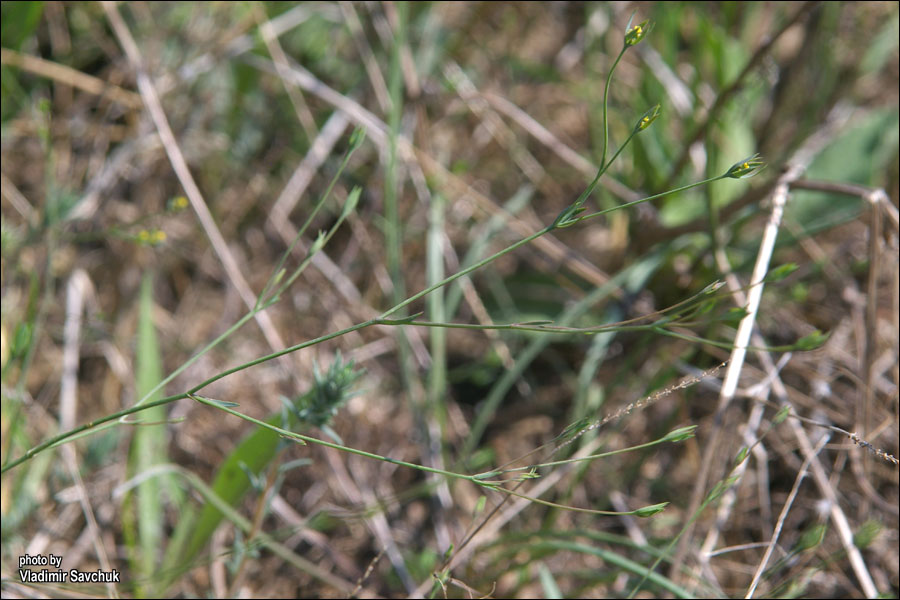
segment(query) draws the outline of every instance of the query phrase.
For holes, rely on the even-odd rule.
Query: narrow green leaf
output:
[[[592,423],[592,419],[588,417],[584,417],[568,425],[553,441],[558,442],[564,441],[575,437]]]
[[[814,350],[822,346],[830,338],[830,333],[823,333],[817,330],[812,333],[802,338],[795,343],[795,347],[799,350],[804,351]]]
[[[559,599],[564,598],[564,597],[552,573],[545,564],[541,562],[538,565],[539,578],[544,591],[544,598]]]
[[[275,276],[272,281],[271,286],[273,287],[279,284],[280,282],[283,278],[286,272],[286,268],[281,268]]]
[[[791,409],[789,405],[785,405],[779,410],[773,419],[773,424],[779,424],[786,420],[790,413]]]
[[[726,322],[737,322],[747,316],[748,312],[745,308],[739,307],[732,307],[723,315],[722,320]]]
[[[597,557],[614,569],[618,572],[638,577],[646,576],[647,580],[679,599],[691,599],[697,597],[697,590],[690,591],[677,585],[669,579],[655,572],[648,572],[647,566],[641,563],[625,557],[620,549],[609,549],[591,546],[566,540],[549,539],[544,541],[537,541],[529,544],[528,551],[535,552],[564,551],[583,554]],[[648,593],[647,597],[654,597]],[[655,594],[660,597],[663,594]]]
[[[397,319],[382,319],[378,322],[381,324],[388,325],[405,325],[410,324],[417,318],[423,314],[423,310],[419,312],[403,318]]]
[[[341,217],[345,218],[351,214],[356,209],[362,190],[360,187],[354,187],[349,194],[345,203],[344,204]]]
[[[198,395],[195,394],[196,397],[201,398],[211,403],[221,407],[228,408],[233,408],[241,405],[238,403],[216,399]]]
[[[279,466],[279,472],[285,473],[291,470],[306,466],[309,466],[313,464],[312,460],[308,458],[302,458],[290,461],[289,461]]]
[[[777,282],[782,280],[800,268],[796,263],[787,263],[769,271],[765,278],[765,282]]]
[[[738,475],[733,475],[725,480],[717,482],[706,498],[706,502],[711,502],[717,499],[730,487],[738,480]]]
[[[883,526],[877,521],[871,519],[866,521],[854,535],[853,540],[855,546],[861,549],[865,549],[873,542],[880,532]]]
[[[316,238],[311,245],[307,255],[311,256],[319,252],[324,246],[327,240],[326,232],[320,230],[317,234]]]
[[[483,495],[479,497],[476,506],[473,512],[473,517],[477,517],[484,509],[486,505],[487,498]]]
[[[11,356],[17,358],[23,356],[27,353],[32,341],[32,323],[24,321],[17,324],[10,353]]]
[[[577,222],[577,216],[586,210],[584,206],[576,203],[564,208],[553,222],[553,228],[565,228]]]
[[[816,548],[822,542],[827,531],[827,526],[823,523],[818,523],[803,532],[795,548],[798,551],[806,551]]]

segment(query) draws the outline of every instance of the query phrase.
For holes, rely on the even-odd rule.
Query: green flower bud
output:
[[[626,47],[633,46],[641,42],[646,35],[652,29],[653,25],[649,20],[645,20],[632,28],[628,29],[624,37],[624,42]]]
[[[653,107],[644,113],[635,126],[634,133],[637,133],[647,128],[655,120],[660,116],[660,105],[658,104]]]
[[[694,433],[697,427],[696,425],[691,425],[674,430],[670,432],[664,437],[662,441],[671,442],[680,442],[694,437]]]
[[[664,502],[657,504],[648,506],[637,509],[631,513],[638,517],[644,518],[652,516],[664,510],[669,502]]]
[[[759,154],[756,154],[751,157],[745,159],[735,164],[723,176],[736,179],[750,177],[754,175],[765,167],[765,163],[761,158]]]
[[[355,128],[350,137],[349,144],[352,152],[359,148],[362,144],[366,137],[366,130],[364,126]]]

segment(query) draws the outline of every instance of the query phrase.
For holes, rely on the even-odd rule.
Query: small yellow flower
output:
[[[163,243],[167,238],[165,232],[159,229],[147,230],[146,229],[138,232],[136,236],[136,242],[147,245],[157,245]]]
[[[180,195],[171,199],[168,207],[170,211],[179,211],[185,209],[188,205],[188,199],[184,195]]]

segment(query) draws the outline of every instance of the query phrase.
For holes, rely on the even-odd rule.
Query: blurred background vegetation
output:
[[[766,344],[788,345],[818,329],[832,334],[820,350],[774,355],[787,396],[802,416],[857,432],[877,448],[898,456],[898,289],[896,208],[898,204],[898,5],[894,2],[223,3],[131,2],[119,6],[205,202],[254,294],[261,291],[300,223],[335,174],[354,126],[365,125],[368,134],[310,232],[333,225],[352,185],[364,188],[357,210],[268,315],[287,346],[367,320],[432,282],[549,224],[592,180],[601,153],[603,85],[630,17],[655,23],[645,41],[624,56],[608,96],[612,150],[625,139],[642,113],[658,102],[664,114],[626,149],[589,202],[599,210],[722,173],[735,162],[759,151],[769,167],[749,181],[726,180],[552,233],[410,307],[433,319],[475,324],[547,320],[587,326],[633,318],[670,306],[731,275],[747,285],[778,175],[812,147],[803,181],[790,196],[773,264],[797,263],[797,271],[766,288],[756,326]],[[88,2],[3,2],[2,7],[2,451],[4,464],[53,434],[132,405],[150,386],[138,373],[170,373],[244,314],[246,307],[190,207],[136,86],[136,74],[102,4]],[[322,438],[409,462],[474,473],[503,464],[546,443],[578,419],[595,419],[729,357],[727,348],[640,331],[592,336],[371,327],[229,376],[202,391],[260,419],[311,388],[316,364],[324,373],[340,354],[366,371]],[[623,561],[648,565],[691,516],[691,494],[714,429],[725,434],[707,489],[724,477],[753,412],[773,381],[751,351],[735,403],[718,418],[715,381],[680,390],[587,436],[609,451],[655,440],[677,426],[698,425],[696,439],[590,462],[565,476],[543,497],[554,502],[611,511],[670,501],[665,512],[645,520],[565,512],[537,504],[520,509],[454,566],[439,596],[626,597],[642,575]],[[160,594],[343,597],[359,583],[361,596],[429,593],[445,552],[489,512],[478,512],[479,487],[319,447],[294,445],[279,460],[309,459],[282,475],[259,528],[318,569],[309,571],[224,526],[209,548]],[[119,596],[144,595],[164,578],[159,569],[172,533],[198,494],[173,482],[160,491],[157,544],[141,547],[120,486],[135,475],[135,453],[151,453],[151,464],[175,464],[208,483],[250,424],[185,399],[159,412],[156,441],[137,443],[137,427],[111,427],[3,473],[2,568],[4,595],[108,594],[104,586],[24,586],[17,577],[19,555],[61,554],[64,569],[114,567],[124,574]],[[758,418],[773,428],[755,450],[724,523],[715,504],[702,512],[677,566],[656,569],[681,589],[648,584],[638,595],[743,596],[804,460],[790,431],[768,407]],[[879,593],[898,595],[898,468],[836,435],[819,454]],[[802,484],[756,595],[780,597],[861,597],[864,593],[818,487]],[[165,393],[180,393],[214,374],[272,352],[271,340],[252,322],[174,379]],[[728,345],[734,337],[733,298],[725,295],[689,333]],[[66,380],[65,349],[75,281],[83,299],[74,388]],[[863,197],[868,189],[884,189],[893,209],[882,213]],[[260,495],[251,493],[237,508],[250,519]],[[298,263],[315,236],[307,233],[289,262]],[[804,424],[815,440],[828,431]]]

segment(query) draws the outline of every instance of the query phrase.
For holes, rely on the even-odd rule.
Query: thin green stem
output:
[[[607,110],[609,91],[612,75],[617,65],[628,48],[624,45],[609,71],[605,85],[602,110],[602,115],[603,141],[600,165],[601,170],[608,166],[605,161],[608,147],[608,125]]]
[[[583,508],[559,504],[524,494],[519,493],[499,486],[486,486],[495,491],[528,500],[535,503],[550,507],[574,512],[578,512],[606,516],[615,516],[636,515],[640,513],[642,509],[638,509],[631,511],[608,511]]]
[[[266,303],[263,299],[269,290],[274,287],[285,262],[287,258],[306,231],[331,194],[334,187],[349,162],[352,155],[361,144],[362,133],[358,129],[353,135],[350,146],[345,153],[335,174],[330,181],[328,186],[313,207],[308,217],[298,231],[291,244],[282,254],[270,277],[257,299],[256,308]],[[274,298],[298,277],[303,268],[298,268],[287,282],[269,297]],[[342,219],[344,211],[342,211]]]
[[[605,172],[611,164],[613,164],[615,161],[632,139],[638,132],[637,130],[632,130],[628,137],[626,139],[624,143],[618,148],[616,152],[606,165],[601,168],[601,174]]]
[[[566,227],[618,210],[624,209],[672,194],[687,190],[725,178],[725,175],[722,175],[696,182],[671,190],[640,199],[578,217],[574,218],[564,226]]]
[[[0,470],[0,474],[4,473],[41,452],[64,442],[86,431],[108,422],[139,412],[186,398],[203,388],[229,375],[281,356],[340,336],[372,325],[374,321],[370,320],[347,328],[291,347],[254,360],[220,373],[202,382],[186,392],[157,400],[134,405],[130,407],[93,421],[84,424],[66,432],[60,434],[28,450],[20,457],[4,465]]]
[[[592,514],[607,515],[629,515],[638,514],[640,510],[621,512],[590,509],[562,505],[525,495],[484,480],[487,474],[468,475],[442,469],[425,466],[396,459],[312,437],[284,429],[249,416],[234,410],[212,399],[188,393],[186,396],[200,403],[208,405],[260,426],[276,433],[282,437],[303,443],[310,443],[322,446],[368,458],[453,478],[466,480],[488,489],[533,501],[537,503],[556,508]],[[659,442],[659,441],[632,448],[637,449]]]
[[[619,148],[609,162],[600,166],[594,178],[591,182],[573,203],[564,209],[554,221],[551,227],[566,227],[574,223],[574,217],[584,210],[583,206],[587,199],[593,192],[598,184],[601,177],[629,143],[638,130],[632,130],[631,134]]]
[[[30,449],[20,457],[3,466],[0,473],[4,473],[32,457],[36,454],[98,425],[153,407],[180,400],[227,376],[279,357],[376,324],[387,325],[401,325],[412,324],[411,319],[388,320],[387,317],[437,289],[450,283],[558,228],[555,222],[504,249],[432,285],[392,307],[377,318],[362,322],[344,329],[309,340],[242,364],[222,372],[202,382],[184,393],[152,402],[145,401],[185,369],[213,346],[235,331],[256,313],[251,311],[189,361],[161,382],[134,406],[60,434],[41,444]],[[607,209],[572,219],[571,224],[579,222],[617,210],[626,208],[664,196],[696,187],[726,177],[723,175]],[[637,327],[651,329],[673,336],[672,332],[649,325]]]
[[[460,479],[468,480],[480,485],[486,485],[476,479],[474,475],[467,475],[441,469],[429,467],[391,458],[309,436],[287,430],[254,418],[229,408],[214,400],[189,393],[185,396],[207,405],[211,406],[270,430],[285,438],[304,443],[310,443],[361,456],[423,471]]]
[[[582,334],[591,335],[604,333],[628,331],[633,332],[649,331],[654,333],[687,341],[711,345],[721,348],[731,350],[734,346],[728,343],[715,341],[708,338],[694,336],[665,329],[664,325],[672,325],[685,326],[692,323],[665,320],[644,325],[626,324],[626,322],[586,327],[569,327],[560,325],[517,323],[487,325],[466,323],[454,323],[405,320],[373,319],[369,324],[395,326],[399,325],[432,328],[461,329],[476,330],[507,330],[563,334]],[[784,352],[796,350],[797,346],[792,345],[768,346],[764,347],[748,346],[748,350],[772,352]]]
[[[296,279],[300,276],[315,256],[332,238],[348,216],[354,210],[361,192],[361,188],[354,188],[349,195],[339,217],[325,235],[320,234],[313,243],[304,259],[287,280],[283,283],[278,288],[264,304],[261,309],[277,300],[278,296],[286,289],[291,286]]]
[[[646,443],[606,452],[588,455],[586,456],[530,465],[521,467],[501,469],[500,473],[507,473],[525,471],[535,469],[589,461],[647,448],[666,442],[670,440],[668,435]]]
[[[135,403],[135,407],[146,406],[147,400],[151,397],[188,368],[201,357],[213,348],[235,332],[255,316],[257,308],[249,311],[230,327],[184,363],[156,385],[143,397],[139,401]]]
[[[711,345],[720,348],[728,350],[733,350],[735,346],[729,343],[721,342],[702,337],[689,335],[662,328],[655,325],[644,326],[644,329],[662,335],[695,343],[699,343]],[[796,344],[787,344],[789,345],[767,346],[760,347],[751,345],[747,346],[747,350],[757,352],[768,352],[770,353],[795,351],[801,348]]]
[[[611,164],[615,161],[637,132],[633,130],[626,140],[619,148],[609,162],[601,165],[595,177],[586,189],[582,193],[574,203],[577,206],[581,206],[595,189],[601,177],[608,169]]]
[[[390,320],[378,320],[374,324],[383,325],[394,325],[398,324],[430,328],[485,330],[508,330],[555,333],[581,333],[625,330],[617,325],[605,325],[586,329],[572,328],[561,326],[523,323],[491,324],[456,323],[425,321],[405,321],[401,323]]]
[[[553,230],[555,227],[551,225],[546,227],[498,252],[452,275],[433,285],[426,288],[389,309],[378,317],[375,321],[383,322],[387,317],[437,289],[451,283],[456,280],[523,246]],[[397,324],[395,323],[381,323],[384,324]]]
[[[81,425],[63,433],[59,434],[28,450],[20,457],[6,464],[0,469],[0,473],[4,473],[11,469],[28,460],[37,454],[60,444],[86,431],[106,423],[119,419],[128,415],[146,410],[157,406],[161,406],[186,397],[185,393],[165,398],[155,401],[133,406],[90,422]]]
[[[314,339],[306,341],[237,366],[222,372],[208,379],[184,393],[176,399],[187,397],[188,394],[194,394],[203,388],[223,378],[235,373],[290,353],[321,343],[370,326],[376,323],[374,320],[369,320],[329,334],[324,335]]]
[[[336,232],[348,214],[348,208],[354,206],[359,193],[357,188],[351,194],[338,220],[330,229],[321,241],[317,240],[306,257],[297,268],[290,278],[267,299],[262,301],[262,294],[257,300],[257,304],[229,328],[155,386],[137,402],[135,406],[141,406],[151,397],[210,350],[235,332],[260,312],[278,300],[278,295],[298,277],[308,265],[317,251],[326,244]],[[271,285],[267,283],[267,288]]]

